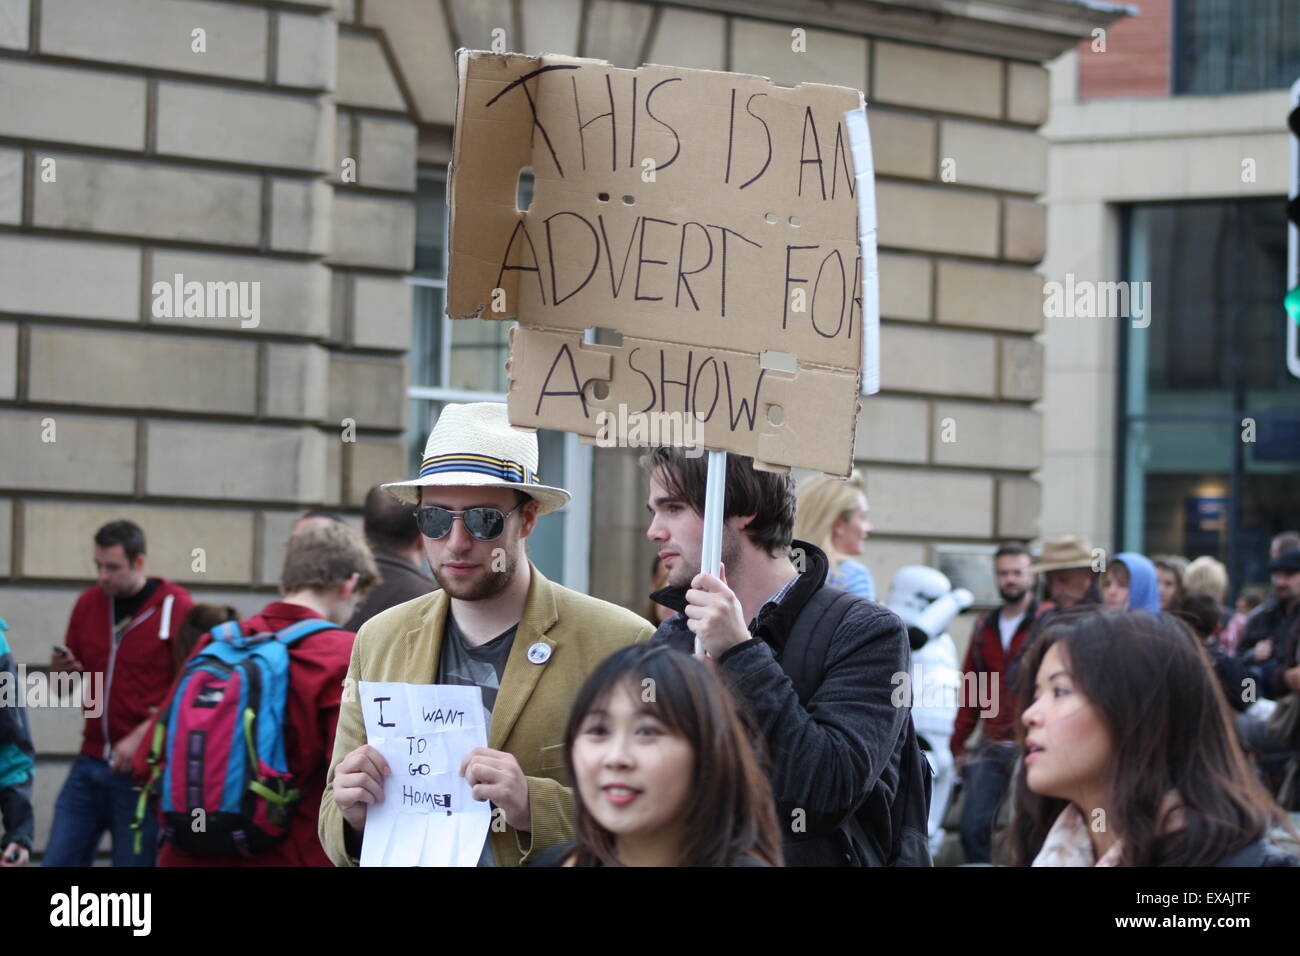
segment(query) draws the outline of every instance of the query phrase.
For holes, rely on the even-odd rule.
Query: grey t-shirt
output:
[[[482,645],[476,647],[469,644],[449,609],[445,637],[439,659],[436,678],[436,683],[465,686],[479,686],[482,696],[486,726],[490,727],[492,712],[517,629],[516,625]],[[496,866],[489,841],[485,840],[478,866]]]

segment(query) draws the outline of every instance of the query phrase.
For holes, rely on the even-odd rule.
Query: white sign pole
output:
[[[703,518],[703,537],[701,553],[701,571],[719,576],[721,561],[721,552],[725,497],[725,483],[727,467],[727,453],[723,451],[709,451],[704,513]],[[701,640],[695,637],[695,652],[701,654],[704,650]]]

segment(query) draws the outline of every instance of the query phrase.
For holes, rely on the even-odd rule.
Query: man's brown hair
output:
[[[303,589],[327,591],[342,584],[354,573],[360,574],[356,592],[364,594],[379,581],[380,576],[371,551],[360,533],[345,523],[310,524],[290,537],[280,578],[281,592],[287,595]]]
[[[755,516],[743,531],[749,540],[773,558],[788,553],[792,540],[796,506],[795,485],[791,475],[756,470],[750,457],[728,453],[727,460],[724,519],[736,516]],[[661,474],[666,488],[672,496],[681,500],[698,513],[703,515],[707,480],[707,456],[688,457],[684,449],[673,447],[657,447],[641,458],[641,465],[649,475]]]

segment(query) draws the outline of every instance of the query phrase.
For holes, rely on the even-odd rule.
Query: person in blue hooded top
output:
[[[1142,554],[1126,552],[1119,554],[1107,565],[1103,593],[1103,602],[1106,610],[1138,610],[1158,614],[1160,610],[1158,579],[1154,564]]]

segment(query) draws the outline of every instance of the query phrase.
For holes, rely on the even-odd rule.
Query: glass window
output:
[[[412,293],[412,346],[408,356],[410,375],[407,445],[412,475],[419,471],[427,438],[442,407],[449,402],[506,401],[505,365],[509,352],[508,333],[514,322],[479,320],[452,321],[445,316],[448,214],[445,169],[423,168],[418,177],[415,269],[408,279]],[[574,504],[540,520],[529,540],[529,556],[549,579],[586,591],[588,542],[585,521],[570,510],[590,507],[590,450],[570,434],[539,430],[539,478],[547,484],[567,488],[574,496]],[[525,188],[523,198],[526,202],[532,190]]]
[[[1124,322],[1120,437],[1122,493],[1117,537],[1122,547],[1147,553],[1208,554],[1226,562],[1235,587],[1266,582],[1267,541],[1273,534],[1300,524],[1300,381],[1288,374],[1285,360],[1285,202],[1284,198],[1225,202],[1159,203],[1129,207],[1125,214],[1126,272],[1131,282],[1149,282],[1148,325],[1141,329]]]
[[[1287,88],[1300,76],[1300,4],[1292,0],[1178,0],[1175,7],[1173,68],[1175,93],[1208,94]]]

